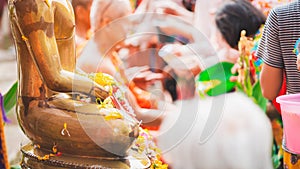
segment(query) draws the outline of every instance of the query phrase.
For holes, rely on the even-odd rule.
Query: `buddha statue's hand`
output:
[[[109,93],[109,89],[106,89],[98,84],[95,84],[92,88],[89,93],[89,96],[93,99],[91,100],[96,101],[97,98],[99,98],[103,100],[107,98],[110,94]]]
[[[112,94],[112,85],[117,83],[116,82],[115,79],[111,76],[107,74],[103,73],[92,73],[88,75],[88,78],[92,80],[93,81],[93,85],[91,88],[89,93],[88,94],[92,99],[92,101],[96,101],[98,98],[102,100],[106,99],[106,98]]]

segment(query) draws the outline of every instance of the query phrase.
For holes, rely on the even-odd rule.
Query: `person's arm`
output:
[[[138,104],[136,99],[132,92],[129,90],[127,90],[126,94],[126,98],[127,98],[134,111],[136,115],[136,118],[141,121],[144,126],[153,127],[161,126],[160,125],[165,116],[165,114],[167,110],[155,109],[149,109],[141,108]]]
[[[279,37],[278,17],[275,9],[270,12],[270,13],[267,19],[261,40],[259,44],[257,52],[257,56],[263,60],[264,64],[261,72],[260,79],[261,86],[264,97],[272,101],[278,94],[282,85],[283,75],[284,66]]]
[[[201,64],[200,59],[204,57],[205,59],[206,52],[202,50],[201,52],[202,45],[200,44],[178,45],[180,44],[168,44],[164,46],[163,46],[158,53],[159,56],[163,58],[170,68],[174,69],[175,73],[179,76],[184,77],[188,79],[191,75],[195,77],[196,76],[201,72]],[[205,48],[209,48],[210,46],[209,45]],[[202,43],[205,44],[207,43]]]
[[[283,77],[283,69],[276,68],[268,65],[266,64],[264,64],[262,68],[261,74],[260,77],[260,83],[263,95],[263,96],[269,100],[272,100],[276,98],[281,88]]]
[[[154,0],[156,1],[143,0],[136,10],[135,13],[135,14],[139,14],[147,12],[151,12],[163,14],[168,14],[172,15],[177,16],[185,21],[189,23],[192,23],[193,21],[193,16],[194,16],[193,12],[187,10],[183,5],[179,5],[179,4],[172,0]]]

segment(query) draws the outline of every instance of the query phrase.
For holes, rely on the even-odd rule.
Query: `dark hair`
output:
[[[215,16],[215,20],[217,27],[221,33],[224,38],[231,47],[236,48],[237,48],[238,42],[240,37],[240,33],[242,30],[246,30],[246,36],[254,36],[257,31],[261,25],[265,23],[266,19],[265,15],[259,10],[255,7],[247,0],[228,0],[224,2],[224,4],[217,11]]]
[[[196,2],[196,0],[182,0],[182,3],[186,9],[190,11],[194,11]]]

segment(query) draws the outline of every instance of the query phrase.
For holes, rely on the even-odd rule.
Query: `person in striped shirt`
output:
[[[294,52],[294,47],[297,40],[300,36],[300,1],[295,1],[290,3],[273,8],[268,16],[265,26],[261,41],[258,48],[257,56],[261,58],[265,64],[263,65],[261,75],[260,77],[261,81],[261,85],[263,94],[267,99],[272,100],[277,97],[282,85],[284,74],[286,75],[287,89],[287,94],[298,93],[300,92],[300,74],[297,69],[297,66],[296,62],[297,58]]]
[[[278,95],[285,79],[286,81],[287,90],[285,94],[292,94],[300,92],[300,74],[298,69],[300,62],[297,58],[296,53],[293,51],[297,50],[300,36],[300,1],[299,0],[273,8],[270,12],[267,19],[261,41],[258,48],[257,54],[264,62],[260,76],[260,80],[263,96],[270,100],[274,100]],[[291,153],[286,149],[283,153],[283,164],[284,168],[295,169],[300,167],[299,155]]]

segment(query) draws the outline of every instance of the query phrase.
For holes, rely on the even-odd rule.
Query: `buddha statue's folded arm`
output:
[[[70,57],[70,64],[76,65],[72,63],[74,56],[60,56],[60,54],[73,54],[73,52],[60,52],[57,44],[59,40],[65,41],[63,40],[73,39],[65,45],[67,50],[73,50],[74,45],[74,25],[71,21],[64,24],[73,24],[70,29],[56,36],[56,30],[58,26],[54,24],[55,13],[61,14],[61,17],[68,17],[63,14],[68,15],[69,11],[64,8],[59,8],[59,6],[53,7],[45,2],[43,3],[36,1],[30,1],[34,3],[29,5],[21,2],[15,3],[11,7],[10,11],[15,13],[13,14],[16,27],[14,29],[20,33],[20,37],[14,37],[16,38],[20,38],[25,42],[30,55],[42,79],[49,89],[58,92],[78,92],[86,94],[95,94],[96,97],[105,98],[108,96],[108,92],[101,86],[100,86],[86,76],[75,73],[75,66],[68,66],[74,68],[68,70],[64,69],[61,62],[61,58]],[[65,25],[59,25],[60,27]]]

